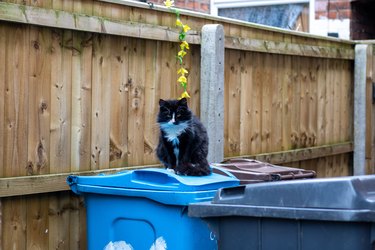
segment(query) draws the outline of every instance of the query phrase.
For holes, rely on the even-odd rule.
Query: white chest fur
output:
[[[165,137],[168,141],[172,142],[176,140],[177,139],[178,141],[178,136],[182,134],[188,127],[188,123],[187,122],[183,122],[176,125],[172,123],[164,123],[160,124],[161,129],[165,132]]]
[[[161,129],[165,132],[165,136],[164,136],[168,141],[172,142],[173,146],[173,149],[176,159],[178,165],[179,149],[179,141],[178,136],[182,134],[188,127],[188,123],[186,122],[180,123],[176,125],[170,122],[166,123],[164,123],[160,124]]]

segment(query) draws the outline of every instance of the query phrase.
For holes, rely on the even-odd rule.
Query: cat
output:
[[[173,169],[177,175],[202,176],[208,175],[212,172],[207,160],[208,148],[208,137],[206,129],[196,116],[192,112],[188,107],[186,97],[179,100],[159,100],[159,113],[157,119],[160,129],[159,141],[156,152],[159,159],[165,166],[168,169]]]

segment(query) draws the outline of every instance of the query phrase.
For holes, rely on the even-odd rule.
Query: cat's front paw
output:
[[[175,174],[176,174],[176,171],[172,168],[166,168],[167,171],[172,173]]]

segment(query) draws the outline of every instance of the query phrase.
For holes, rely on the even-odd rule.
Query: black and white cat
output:
[[[206,129],[196,116],[191,111],[188,107],[186,98],[182,98],[181,100],[164,100],[160,99],[159,104],[160,108],[157,120],[160,127],[160,132],[159,143],[157,149],[157,155],[160,161],[164,164],[166,168],[174,170],[176,174],[184,175],[199,176],[209,175],[211,172],[208,162],[206,158],[208,153],[208,138]]]

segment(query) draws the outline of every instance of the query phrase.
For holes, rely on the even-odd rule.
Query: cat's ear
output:
[[[164,106],[166,103],[166,101],[162,99],[160,99],[159,102],[159,106]]]
[[[182,106],[186,106],[187,108],[187,99],[185,98],[183,98],[178,101],[178,105]]]

